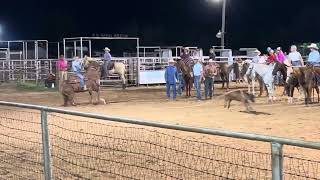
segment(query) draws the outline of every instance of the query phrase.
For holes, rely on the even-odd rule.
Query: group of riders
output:
[[[74,56],[72,63],[71,69],[74,74],[79,78],[80,82],[80,87],[82,91],[86,91],[87,89],[82,71],[84,66],[83,60],[77,56]],[[67,79],[68,66],[68,62],[67,61],[64,57],[64,55],[61,55],[57,63],[57,67],[59,79],[59,89],[61,92],[62,85]],[[111,63],[112,56],[111,56],[110,52],[111,50],[107,47],[103,50],[105,51],[103,61],[104,62],[102,68],[103,66],[103,73],[102,78],[104,78],[108,76],[108,69]],[[86,55],[85,58],[87,58]]]
[[[259,50],[255,50],[254,53],[255,54],[252,60],[245,60],[247,61],[238,60],[234,63],[254,63],[271,65],[277,63],[284,64],[288,67],[302,67],[307,65],[316,66],[320,66],[320,60],[319,47],[314,43],[307,47],[310,49],[310,53],[306,62],[306,64],[305,63],[300,53],[297,49],[298,46],[292,45],[290,49],[290,53],[288,54],[283,51],[281,47],[279,47],[274,50],[268,46],[267,53],[262,55],[262,54]],[[182,54],[180,58],[184,63],[192,68],[192,75],[194,79],[194,84],[197,94],[197,99],[201,101],[201,80],[203,80],[205,85],[205,98],[212,98],[214,87],[214,77],[220,73],[221,69],[219,64],[215,58],[216,57],[214,49],[210,49],[209,61],[204,67],[202,63],[197,59],[192,59],[190,56],[190,51],[188,48],[184,48]],[[176,82],[170,81],[170,76],[174,78],[174,71],[170,70],[175,66],[176,61],[170,60],[169,63],[170,64],[166,71],[165,77],[167,85],[167,95],[168,99],[176,99],[176,91],[173,87],[173,96],[171,96],[170,90]],[[176,70],[177,72],[177,79],[179,83],[178,88],[178,93],[180,96],[185,88],[184,76],[182,69],[177,66]],[[275,78],[275,84],[279,84],[283,81],[282,79],[282,75],[278,72]],[[289,71],[286,77],[290,77]]]

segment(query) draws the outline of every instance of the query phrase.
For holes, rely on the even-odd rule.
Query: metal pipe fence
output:
[[[0,102],[0,177],[6,179],[134,179],[264,179],[320,179],[320,143],[308,142],[275,137],[252,134],[240,133],[211,129],[198,128],[116,117],[71,111],[48,107],[6,102]],[[229,144],[237,144],[236,148]]]

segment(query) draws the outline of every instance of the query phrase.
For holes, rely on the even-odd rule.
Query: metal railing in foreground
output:
[[[319,153],[320,143],[308,142],[261,135],[241,133],[211,129],[198,128],[146,121],[78,112],[42,106],[5,102],[0,102],[0,150],[0,177],[6,179],[26,178],[31,179],[82,179],[97,179],[101,178],[112,179],[276,179],[320,179],[320,158]],[[228,137],[223,140],[247,147],[249,142],[241,142],[244,140],[267,142],[271,144],[271,152],[260,152],[256,150],[245,150],[248,148],[236,148],[221,144],[218,138]],[[304,158],[299,155],[287,155],[283,149],[283,145],[304,148],[300,153],[314,149],[313,155],[308,154],[308,158]],[[253,143],[249,143],[249,146],[260,147]]]

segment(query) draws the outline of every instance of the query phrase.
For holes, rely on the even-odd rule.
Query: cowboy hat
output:
[[[167,62],[170,63],[174,63],[176,62],[172,59],[171,59]]]
[[[187,47],[183,48],[186,50],[191,50]]]
[[[313,43],[309,46],[307,47],[310,48],[317,49],[318,50],[319,49],[317,45],[318,44]]]
[[[208,63],[213,63],[214,62],[213,59],[209,59]]]
[[[259,55],[261,55],[261,52],[257,49],[253,52],[256,53]]]
[[[281,47],[277,47],[277,51],[280,51],[281,49]]]
[[[112,51],[107,47],[106,46],[104,50],[107,51]]]

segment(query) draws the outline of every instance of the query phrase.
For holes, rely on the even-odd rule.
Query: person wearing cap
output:
[[[212,59],[214,62],[216,59],[216,55],[214,49],[215,48],[211,48],[209,51],[209,59]]]
[[[290,51],[291,51],[288,56],[288,58],[291,62],[292,66],[294,66],[299,67],[304,66],[304,62],[302,57],[300,53],[297,51],[297,47],[294,45],[292,45]]]
[[[84,77],[81,72],[82,71],[82,67],[83,65],[80,58],[77,55],[76,57],[75,55],[74,60],[72,63],[72,69],[73,71],[80,80],[80,85],[81,89],[85,91],[86,90],[87,90],[84,80]]]
[[[108,69],[109,63],[111,62],[112,58],[111,53],[110,55],[110,50],[107,46],[104,50],[105,51],[104,56],[104,60],[103,58],[104,62],[103,69],[104,70],[103,74],[103,78],[107,78],[109,70]]]
[[[214,93],[214,76],[216,76],[218,72],[217,73],[217,68],[213,60],[209,58],[208,65],[206,65],[204,69],[205,83],[205,99],[208,99],[209,97],[211,100]]]
[[[171,96],[171,88],[173,92],[172,99],[175,100],[176,100],[176,81],[178,77],[177,67],[176,69],[175,65],[175,61],[172,59],[169,60],[169,65],[166,69],[165,74],[166,88],[166,92],[168,100],[170,100]]]
[[[193,67],[194,82],[196,91],[197,93],[197,97],[198,101],[201,101],[202,100],[201,93],[201,81],[203,77],[203,67],[199,60],[197,59],[195,59],[195,65]]]
[[[320,66],[320,55],[318,50],[320,49],[318,48],[317,44],[313,43],[309,46],[308,47],[310,50],[311,51],[308,57],[308,64],[315,66]]]
[[[253,63],[259,63],[261,53],[257,48],[254,52],[255,55],[252,60]]]
[[[277,57],[274,52],[274,50],[270,49],[269,52],[269,56],[267,60],[268,65],[269,64],[272,64],[276,62],[277,61]]]

